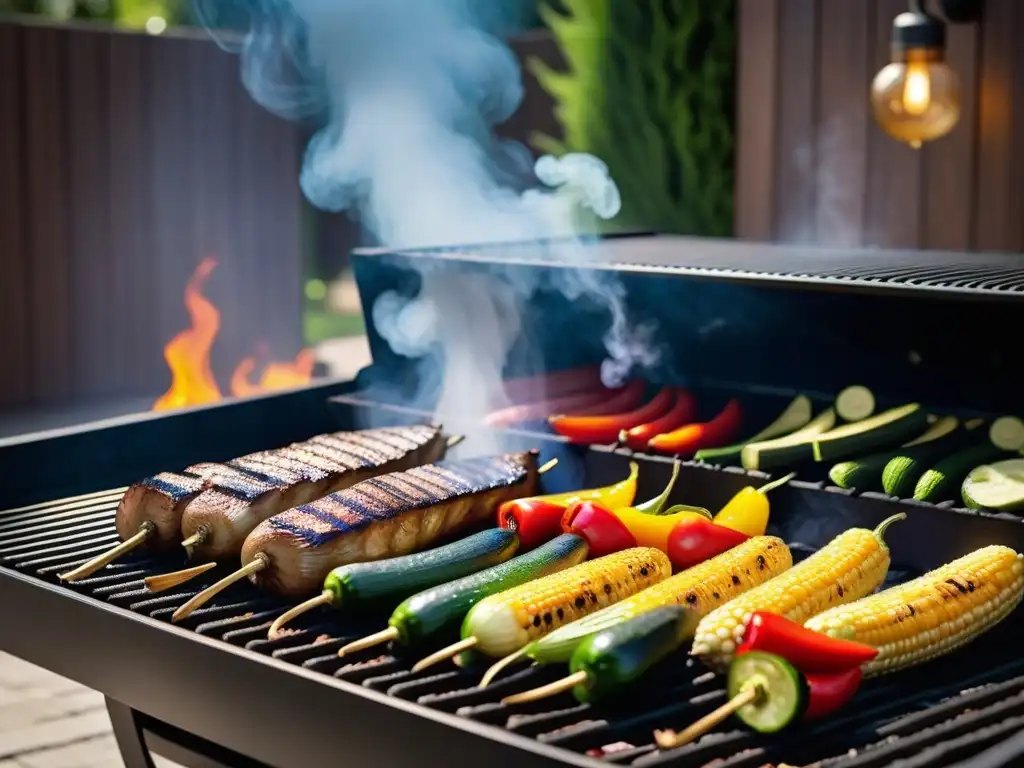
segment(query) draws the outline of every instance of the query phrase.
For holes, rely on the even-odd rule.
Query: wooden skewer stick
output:
[[[486,671],[481,680],[478,687],[482,689],[487,687],[500,672],[513,663],[518,660],[525,657],[525,649],[521,649],[501,659],[494,664]]]
[[[461,443],[465,440],[465,435],[455,435],[448,438],[446,445],[447,449],[451,449],[455,447]]]
[[[89,576],[142,544],[156,532],[156,527],[151,521],[145,521],[141,525],[137,533],[105,553],[100,555],[69,572],[59,576],[60,580],[64,582],[74,582]]]
[[[664,750],[673,749],[690,743],[714,728],[743,707],[756,701],[764,694],[764,688],[759,684],[755,684],[743,690],[726,703],[680,732],[670,730],[654,731],[655,740],[659,748]]]
[[[558,458],[556,457],[551,459],[541,466],[538,470],[538,474],[544,474],[554,468],[559,462]]]
[[[398,629],[394,627],[390,627],[350,643],[340,648],[337,654],[340,657],[379,645],[398,640],[400,636]]]
[[[144,581],[147,590],[154,593],[168,590],[183,583],[216,567],[216,562],[211,562],[159,576],[147,577]]]
[[[192,559],[194,548],[205,542],[209,535],[209,528],[203,525],[191,536],[183,540],[181,544],[185,549],[189,559]]]
[[[531,690],[511,695],[502,699],[500,703],[507,704],[526,703],[543,699],[570,690],[578,684],[584,683],[589,679],[586,671],[581,670],[564,678]]]
[[[478,642],[477,637],[469,637],[446,647],[426,657],[415,664],[412,669],[412,672],[417,673],[429,667],[458,655],[463,652],[470,650],[476,646]]]
[[[269,640],[273,640],[278,637],[282,628],[289,622],[301,615],[324,605],[329,605],[333,603],[334,597],[333,593],[328,590],[324,590],[321,594],[309,599],[298,605],[290,609],[274,620],[269,628],[267,636]]]
[[[269,564],[269,560],[266,555],[259,553],[255,559],[233,573],[225,577],[193,597],[173,613],[171,618],[172,622],[176,622],[186,617],[203,606],[218,594],[233,584],[245,578],[266,568]]]
[[[796,477],[797,473],[796,472],[792,472],[785,476],[777,479],[757,489],[759,493],[765,494],[787,483],[791,480]]]

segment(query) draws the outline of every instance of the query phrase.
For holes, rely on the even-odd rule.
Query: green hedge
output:
[[[735,0],[561,0],[562,11],[541,7],[543,19],[562,49],[568,70],[557,72],[536,59],[527,64],[556,103],[556,113],[565,135],[561,140],[539,134],[531,139],[537,150],[558,154],[569,151],[592,153],[605,161],[623,196],[623,210],[612,223],[612,230],[640,229],[724,237],[732,233],[735,69],[736,48]]]

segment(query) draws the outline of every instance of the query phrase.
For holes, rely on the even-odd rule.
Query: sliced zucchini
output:
[[[839,418],[846,422],[858,422],[871,416],[875,413],[876,403],[874,395],[869,389],[863,386],[856,385],[848,387],[838,394],[835,401],[835,407]]]
[[[983,420],[977,419],[964,423],[952,431],[928,441],[922,439],[914,441],[895,453],[882,471],[882,488],[885,493],[900,498],[908,498],[913,497],[918,482],[923,474],[934,464],[962,449],[975,439],[977,435],[974,431],[984,424]],[[930,434],[943,423],[941,421],[925,434]]]
[[[817,437],[813,442],[813,454],[816,462],[832,461],[897,444],[921,435],[927,428],[928,416],[919,404],[915,403],[892,409],[863,420],[841,426]]]
[[[727,685],[728,697],[732,699],[755,687],[759,695],[754,700],[736,711],[737,718],[759,733],[775,733],[796,722],[802,714],[806,704],[806,687],[802,677],[792,664],[778,656],[757,651],[751,651],[735,658],[729,669]]]
[[[813,419],[801,429],[789,435],[771,440],[752,443],[744,446],[741,452],[741,459],[743,467],[750,469],[768,470],[791,466],[813,458],[812,444],[815,438],[835,427],[837,416],[834,408],[829,408]]]
[[[812,402],[808,396],[801,394],[794,398],[772,423],[756,434],[740,443],[725,447],[700,450],[694,455],[697,461],[722,464],[741,464],[742,460],[741,454],[745,445],[768,440],[790,434],[808,424],[812,417]]]
[[[995,420],[989,430],[989,436],[992,443],[1003,450],[1008,451],[1021,451],[1024,447],[1024,425],[1019,418],[1011,416],[1004,416]]]
[[[934,503],[959,499],[961,487],[969,473],[977,467],[994,462],[1017,457],[1019,453],[1002,449],[992,443],[987,435],[984,439],[943,458],[922,474],[915,487],[913,497],[916,500]]]
[[[969,473],[962,486],[962,498],[968,508],[1006,512],[1018,512],[1024,509],[1024,458],[1015,458],[975,468]]]
[[[960,420],[950,415],[937,420],[923,435],[907,443],[899,449],[877,453],[863,458],[858,458],[836,464],[830,470],[829,477],[838,487],[863,491],[876,491],[882,489],[882,480],[885,468],[889,463],[903,452],[917,446],[941,439],[957,429]]]

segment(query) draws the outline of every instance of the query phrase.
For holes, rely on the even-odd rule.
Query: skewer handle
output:
[[[472,636],[452,644],[426,657],[415,664],[412,669],[412,672],[417,673],[429,667],[446,660],[453,658],[461,653],[473,649],[477,644],[477,638]]]
[[[670,730],[655,732],[655,740],[659,748],[664,750],[676,748],[687,744],[704,735],[743,707],[756,701],[762,694],[763,690],[760,685],[752,685],[715,710],[678,733]]]
[[[194,596],[172,614],[171,621],[176,622],[185,618],[195,611],[203,606],[226,588],[243,579],[266,568],[269,564],[269,560],[265,554],[258,553],[254,560]]]
[[[399,639],[400,634],[397,628],[393,627],[389,627],[385,629],[350,643],[340,648],[337,655],[340,657]]]
[[[137,533],[117,546],[69,572],[58,577],[63,582],[74,582],[87,577],[144,543],[156,531],[155,524],[145,520]]]
[[[548,684],[503,698],[501,704],[508,704],[527,703],[550,697],[570,690],[579,684],[587,683],[588,677],[588,672],[581,670],[566,677]]]
[[[216,562],[210,562],[204,564],[157,576],[147,577],[144,581],[146,587],[149,592],[156,593],[170,589],[186,582],[216,567]]]
[[[558,458],[556,457],[544,463],[538,470],[538,474],[544,474],[554,468],[559,462]]]
[[[313,610],[318,607],[332,604],[334,599],[333,593],[328,590],[324,590],[321,594],[295,606],[284,613],[273,621],[268,631],[267,636],[269,640],[273,640],[277,638],[285,625],[299,616]]]

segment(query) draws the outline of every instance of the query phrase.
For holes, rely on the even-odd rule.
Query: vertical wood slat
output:
[[[3,374],[0,378],[0,406],[11,407],[23,403],[29,396],[32,379],[27,298],[28,281],[24,221],[26,204],[23,183],[25,177],[21,105],[22,89],[19,78],[23,48],[18,27],[0,25],[0,237],[4,238],[0,251],[0,350],[4,359]]]
[[[32,351],[33,395],[42,402],[55,402],[72,394],[71,307],[68,218],[68,182],[66,100],[66,83],[62,78],[66,38],[65,32],[42,27],[25,27],[21,32],[23,39],[24,110],[26,173],[26,211],[27,245],[24,253],[28,257],[33,346]]]
[[[124,368],[120,363],[119,352],[127,346],[124,335],[132,324],[122,322],[123,274],[114,260],[111,241],[114,230],[109,197],[101,193],[108,182],[110,170],[107,114],[110,106],[109,35],[85,31],[75,36],[63,36],[67,47],[66,81],[69,181],[68,185],[69,249],[73,289],[70,309],[74,336],[72,367],[75,389],[87,397],[109,395],[113,384],[123,381]]]
[[[921,202],[921,155],[919,151],[895,141],[872,122],[869,134],[867,162],[869,169],[865,232],[865,238],[868,243],[892,247],[916,247],[920,244]],[[891,60],[890,44],[892,21],[898,14],[906,10],[906,0],[874,0],[874,31],[875,41],[872,62],[872,72],[876,72]],[[870,79],[865,85],[865,99],[870,85]]]
[[[776,147],[775,199],[776,238],[786,241],[814,241],[816,236],[817,127],[816,122],[818,59],[818,0],[786,0],[779,8],[779,36]]]
[[[778,21],[781,0],[741,0],[737,14],[738,24],[737,135],[734,229],[737,238],[761,240],[774,238],[775,232],[774,194],[777,99],[777,62],[779,54]]]
[[[870,69],[873,61],[874,35],[869,5],[838,0],[820,0],[820,73],[818,77],[818,151],[816,157],[817,183],[817,241],[832,245],[856,245],[862,243],[867,189],[867,167],[865,161],[871,117],[866,88],[875,73]]]

